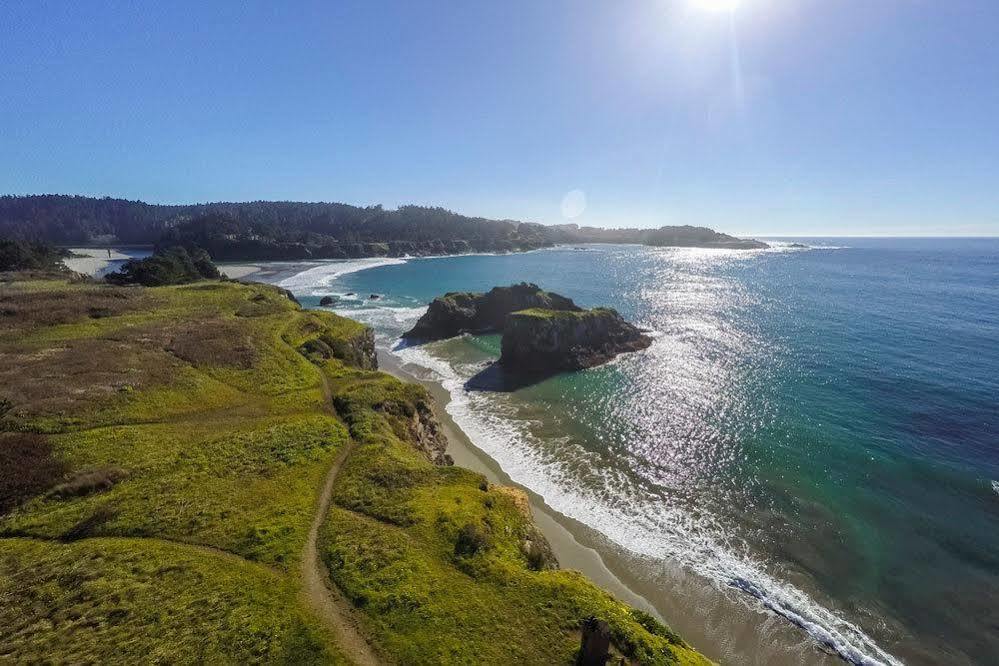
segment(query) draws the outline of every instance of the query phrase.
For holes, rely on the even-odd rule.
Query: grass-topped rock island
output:
[[[426,390],[376,371],[370,328],[328,312],[304,310],[277,287],[201,279],[176,252],[125,270],[119,284],[100,283],[63,272],[3,273],[0,285],[0,661],[222,663],[570,664],[578,657],[582,628],[599,625],[610,639],[610,653],[634,664],[701,664],[707,661],[655,618],[621,603],[573,571],[560,570],[518,490],[489,484],[480,474],[447,464],[446,443]],[[133,284],[153,273],[186,283],[152,287]]]
[[[532,283],[522,283],[504,287],[498,286],[485,293],[452,292],[434,299],[429,305],[427,311],[403,337],[417,343],[452,337],[465,333],[502,333],[500,365],[506,373],[517,375],[520,379],[588,368],[607,362],[619,354],[647,348],[651,343],[649,336],[625,320],[612,308],[583,309],[565,296],[546,291]]]
[[[639,329],[621,318],[615,310],[608,308],[594,308],[589,310],[571,311],[531,308],[510,314],[503,329],[500,365],[516,371],[539,374],[585,369],[607,362],[619,354],[648,348],[652,340]]]

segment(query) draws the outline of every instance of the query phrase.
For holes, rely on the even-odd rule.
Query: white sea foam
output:
[[[411,328],[426,310],[426,306],[414,307],[406,307],[383,305],[377,305],[372,307],[354,308],[337,308],[333,310],[338,314],[359,321],[372,327],[375,331],[378,342],[387,346],[391,345],[392,340],[400,333]]]
[[[695,517],[681,508],[658,503],[640,502],[613,492],[614,483],[608,483],[608,493],[582,493],[565,463],[534,444],[529,424],[506,413],[503,394],[467,391],[464,384],[475,368],[458,368],[420,347],[397,346],[393,351],[404,364],[413,364],[430,371],[452,396],[446,411],[479,448],[493,458],[512,479],[539,494],[557,511],[597,529],[618,545],[640,556],[676,561],[721,586],[738,589],[765,608],[785,618],[808,633],[814,640],[841,655],[848,662],[864,666],[901,666],[901,662],[877,646],[860,628],[821,606],[801,590],[774,577],[742,547],[727,540],[722,529],[707,517]]]
[[[999,493],[999,481],[993,480],[991,483],[993,489],[998,495]]]
[[[400,258],[370,258],[364,259],[333,261],[319,265],[291,276],[281,281],[278,285],[290,290],[302,292],[307,290],[315,296],[319,290],[327,289],[339,276],[381,266],[405,264],[407,260]]]
[[[812,250],[831,250],[850,249],[846,246],[821,245],[799,242],[801,241],[787,241],[765,240],[771,246],[768,251],[775,252],[802,252]]]

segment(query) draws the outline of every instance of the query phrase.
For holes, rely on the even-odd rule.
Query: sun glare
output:
[[[740,6],[740,0],[692,0],[694,6],[701,10],[720,13],[723,12],[734,12]]]

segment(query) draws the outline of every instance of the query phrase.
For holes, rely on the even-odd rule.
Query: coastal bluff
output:
[[[146,663],[150,654],[167,663],[573,664],[580,647],[580,630],[592,617],[607,625],[611,641],[596,646],[649,666],[702,666],[711,663],[658,619],[622,603],[575,571],[561,568],[522,491],[492,484],[483,474],[451,464],[446,434],[427,389],[378,371],[372,329],[322,309],[304,309],[279,287],[214,279],[165,286],[119,285],[31,267],[25,272],[0,272],[0,599],[0,654],[13,663]],[[40,256],[43,268],[58,261]]]
[[[648,348],[652,340],[639,329],[626,321],[613,309],[605,308],[577,311],[562,311],[533,308],[509,314],[502,335],[500,365],[513,371],[543,374],[584,369],[605,363],[619,354]]]

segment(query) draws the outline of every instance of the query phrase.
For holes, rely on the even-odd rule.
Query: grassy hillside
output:
[[[531,522],[523,497],[510,489],[491,487],[474,472],[433,464],[442,443],[425,391],[374,371],[370,330],[325,312],[303,311],[275,287],[216,282],[161,288],[119,287],[63,280],[24,280],[6,275],[0,282],[0,661],[300,663],[344,663],[352,652],[338,648],[339,619],[307,602],[302,562],[324,483],[333,482],[332,506],[321,518],[318,549],[336,595],[343,594],[364,638],[383,660],[401,663],[567,663],[578,645],[580,621],[593,615],[610,622],[617,650],[640,663],[700,663],[703,659],[654,619],[620,604],[575,573],[556,570],[546,544]]]

